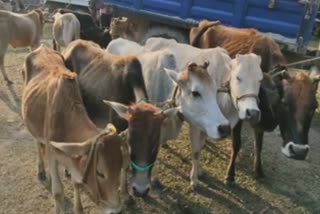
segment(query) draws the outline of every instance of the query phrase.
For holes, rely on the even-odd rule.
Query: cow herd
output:
[[[232,152],[225,179],[227,185],[235,183],[235,161],[241,146],[241,130],[243,121],[248,121],[254,132],[255,140],[254,155],[254,168],[256,177],[264,177],[261,161],[261,154],[264,132],[271,132],[279,125],[283,144],[279,146],[282,153],[289,158],[304,160],[309,152],[308,133],[313,115],[317,107],[316,92],[320,78],[300,72],[291,75],[284,66],[285,60],[277,43],[253,29],[238,29],[224,26],[218,22],[203,21],[190,30],[190,45],[179,43],[173,39],[149,38],[143,45],[120,37],[112,40],[109,31],[98,29],[88,14],[59,9],[55,13],[55,21],[53,25],[54,46],[59,52],[40,45],[44,20],[42,12],[37,10],[24,14],[17,14],[0,10],[0,59],[1,71],[5,80],[11,83],[4,69],[4,56],[9,44],[14,47],[30,46],[33,51],[26,56],[22,71],[24,82],[21,111],[24,123],[37,142],[38,150],[38,179],[42,180],[46,179],[45,160],[47,161],[56,213],[62,213],[64,196],[62,183],[58,171],[58,165],[62,165],[70,173],[74,188],[74,213],[83,213],[79,190],[80,186],[86,189],[92,200],[102,209],[103,213],[119,213],[128,195],[142,197],[147,195],[154,180],[159,179],[152,171],[157,165],[157,157],[162,144],[177,137],[184,121],[189,124],[192,155],[192,168],[190,174],[190,183],[193,188],[197,187],[201,171],[199,159],[207,138],[218,140],[231,136],[232,144]],[[61,47],[65,47],[61,54]]]

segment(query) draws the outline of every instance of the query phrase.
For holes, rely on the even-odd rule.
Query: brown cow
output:
[[[44,23],[44,18],[42,12],[39,10],[34,10],[26,14],[19,14],[7,11],[0,11],[0,27],[1,31],[0,38],[0,69],[2,73],[4,78],[8,84],[13,83],[9,79],[5,71],[4,63],[4,59],[9,43],[13,48],[21,47],[25,47],[30,46],[32,50],[36,48],[40,45],[40,39],[42,38],[42,34]]]
[[[83,213],[79,191],[79,187],[82,186],[89,192],[92,199],[106,213],[118,213],[121,209],[121,201],[118,189],[121,188],[121,194],[125,194],[126,190],[125,185],[126,181],[125,170],[128,163],[128,151],[127,144],[117,135],[107,130],[99,130],[90,120],[83,105],[77,80],[77,75],[66,69],[63,58],[59,53],[50,50],[41,46],[26,57],[24,68],[25,86],[22,98],[22,117],[28,129],[37,140],[38,148],[38,179],[45,180],[44,154],[47,156],[48,163],[52,184],[52,191],[55,201],[55,205],[56,213],[60,213],[63,209],[63,188],[58,171],[58,164],[65,166],[70,172],[74,187],[74,209],[75,213]]]
[[[248,29],[242,29],[224,26],[216,22],[210,22],[206,20],[200,22],[198,27],[193,27],[190,32],[190,45],[201,48],[213,48],[219,46],[227,50],[231,58],[234,58],[236,54],[243,54],[254,53],[261,56],[262,61],[261,64],[261,68],[263,72],[267,72],[274,68],[277,65],[285,63],[285,60],[277,43],[273,40],[267,36],[263,35],[252,28]]]
[[[115,101],[107,104],[116,110],[120,117],[125,119],[129,123],[128,130],[129,134],[128,138],[131,149],[131,165],[133,169],[133,176],[130,181],[130,186],[129,190],[136,196],[146,196],[150,188],[151,172],[158,153],[158,148],[161,141],[161,132],[166,124],[164,119],[175,115],[177,108],[170,109],[161,114],[159,109],[149,104],[142,102],[147,96],[140,63],[135,56],[120,56],[111,54],[101,49],[91,42],[80,40],[75,40],[65,49],[64,56],[67,64],[78,74],[81,90],[86,108],[94,122],[103,128],[110,120],[122,128],[120,123],[105,112],[110,111],[101,100],[103,99]],[[136,102],[139,104],[128,107],[126,106]]]

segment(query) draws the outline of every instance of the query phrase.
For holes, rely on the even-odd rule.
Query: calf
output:
[[[92,41],[98,44],[103,48],[107,47],[107,46],[111,40],[111,37],[108,30],[107,29],[103,30],[98,27],[95,23],[93,19],[90,14],[81,12],[78,12],[66,9],[58,9],[54,11],[57,13],[65,14],[67,13],[71,13],[76,16],[80,23],[80,38],[84,40]]]
[[[121,209],[121,202],[118,190],[120,186],[123,195],[126,193],[125,188],[126,178],[125,174],[127,162],[128,149],[126,144],[120,137],[115,134],[105,130],[99,130],[90,120],[83,105],[77,80],[77,75],[66,69],[63,58],[60,54],[43,47],[42,46],[28,55],[25,60],[24,69],[25,85],[22,97],[22,117],[31,134],[36,138],[38,147],[38,179],[45,179],[44,154],[47,158],[51,179],[52,191],[55,201],[55,207],[56,213],[60,213],[63,209],[63,187],[59,175],[58,168],[58,164],[65,166],[70,171],[72,180],[74,185],[74,209],[75,213],[83,213],[79,192],[79,187],[82,186],[86,189],[94,202],[102,209],[104,213],[118,213]]]
[[[53,46],[54,50],[56,50],[61,51],[61,47],[66,47],[69,43],[73,41],[73,40],[80,39],[80,24],[78,20],[74,14],[68,13],[65,14],[55,13],[53,17],[54,17],[53,30]]]
[[[142,102],[148,99],[142,74],[142,69],[139,60],[134,56],[117,56],[106,52],[98,47],[93,43],[87,41],[77,40],[71,43],[65,50],[64,55],[67,64],[78,74],[81,90],[86,108],[90,116],[96,124],[103,127],[112,120],[121,130],[126,129],[126,123],[128,123],[128,134],[129,144],[131,148],[131,165],[133,169],[133,175],[130,181],[130,192],[137,196],[146,196],[150,188],[150,177],[153,165],[156,159],[158,152],[158,148],[161,138],[162,126],[165,126],[164,120],[171,117],[177,110],[174,108],[161,113],[161,110],[149,104]],[[112,100],[113,102],[107,102],[121,117],[126,120],[125,124],[112,117],[112,113],[106,114],[106,111],[110,111],[101,100],[103,99]],[[137,105],[130,105],[137,102]]]
[[[36,48],[40,45],[40,41],[42,37],[42,33],[44,24],[44,20],[42,12],[39,10],[34,10],[26,14],[19,14],[7,11],[0,11],[0,27],[1,31],[0,38],[0,69],[4,78],[8,84],[13,83],[9,79],[7,75],[5,70],[4,63],[5,54],[7,50],[9,43],[13,48],[21,47],[25,47],[30,46],[32,50]]]

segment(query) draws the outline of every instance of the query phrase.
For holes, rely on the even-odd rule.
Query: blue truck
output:
[[[144,20],[149,20],[153,22],[168,26],[173,30],[181,31],[189,29],[203,19],[214,20],[220,20],[223,24],[240,28],[255,28],[264,33],[268,34],[281,44],[287,49],[297,52],[304,52],[308,46],[312,36],[312,32],[316,23],[320,0],[103,0],[105,4],[112,4],[120,14],[143,17]],[[85,6],[88,4],[88,0],[49,0]]]

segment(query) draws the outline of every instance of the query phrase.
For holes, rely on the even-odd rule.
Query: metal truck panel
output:
[[[319,4],[319,0],[303,0],[303,4],[296,0],[275,0],[275,4],[273,8],[268,7],[270,0],[104,0],[105,3],[112,4],[126,11],[142,15],[154,20],[171,25],[175,25],[179,27],[189,27],[194,24],[203,19],[214,20],[220,20],[223,24],[243,28],[255,28],[262,32],[266,32],[278,35],[278,39],[284,37],[287,42],[294,41],[296,46],[306,46],[310,40],[313,27]]]

